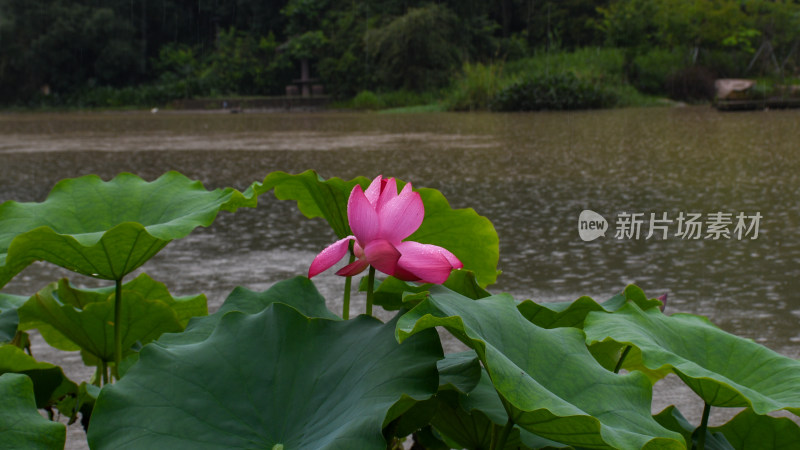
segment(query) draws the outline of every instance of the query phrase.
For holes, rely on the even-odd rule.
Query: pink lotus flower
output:
[[[358,184],[354,187],[348,200],[347,215],[353,234],[330,245],[317,255],[310,267],[308,277],[312,277],[332,267],[347,254],[349,241],[354,240],[354,253],[357,259],[335,273],[341,276],[354,276],[371,265],[379,271],[406,281],[416,281],[440,284],[445,282],[453,269],[461,269],[463,265],[456,256],[442,247],[404,240],[418,229],[424,219],[424,206],[419,193],[413,192],[411,183],[406,184],[398,195],[395,178],[384,179],[379,174],[365,191]]]

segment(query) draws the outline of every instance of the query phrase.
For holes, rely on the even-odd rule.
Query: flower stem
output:
[[[104,359],[101,364],[102,385],[104,385],[108,384],[108,370],[107,363]],[[99,387],[99,382],[98,385]]]
[[[342,316],[344,320],[349,320],[350,299],[352,276],[347,276],[345,282],[344,294],[343,301],[343,314]],[[355,260],[355,256],[352,251],[352,240],[350,243],[351,250],[350,253],[349,264],[352,264]]]
[[[704,450],[705,446],[706,430],[707,432],[708,421],[711,408],[711,404],[705,403],[702,419],[700,426],[698,429],[697,446],[697,450]]]
[[[102,365],[98,365],[96,368],[94,376],[92,382],[92,384],[98,387],[101,387],[101,377],[102,377],[101,373]]]
[[[620,370],[625,359],[631,348],[629,344],[623,351],[614,370],[614,373],[619,373]]]
[[[373,289],[375,274],[375,269],[372,265],[369,268],[368,280],[367,293],[366,314],[372,316],[373,296]]]
[[[115,294],[114,317],[114,343],[115,347],[114,356],[114,362],[115,364],[112,372],[117,380],[119,379],[119,365],[120,367],[122,349],[121,342],[121,314],[122,278],[120,278],[115,281]]]
[[[502,431],[499,438],[492,447],[493,450],[501,450],[505,448],[508,437],[514,425],[513,419],[510,416]]]

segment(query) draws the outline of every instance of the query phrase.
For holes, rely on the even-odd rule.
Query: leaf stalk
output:
[[[625,359],[631,349],[631,345],[628,345],[623,351],[614,370],[615,374],[619,373],[620,369],[621,369]]]
[[[704,450],[705,446],[705,441],[711,407],[710,403],[705,403],[704,408],[702,419],[700,426],[697,430],[699,434],[697,438],[697,450]]]
[[[350,300],[352,277],[348,276],[345,281],[344,295],[343,300],[343,312],[342,316],[344,320],[348,320],[349,318]],[[353,252],[353,241],[350,241],[349,246],[350,253],[349,264],[352,264],[355,260],[355,256]]]
[[[119,368],[121,360],[122,347],[121,342],[121,316],[122,282],[122,278],[115,280],[115,293],[114,316],[114,360],[115,364],[113,370],[114,377],[119,381]]]
[[[373,295],[373,288],[375,276],[375,268],[370,265],[369,270],[368,278],[367,295],[366,314],[372,317]]]

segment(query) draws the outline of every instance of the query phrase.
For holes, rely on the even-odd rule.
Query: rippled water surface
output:
[[[651,296],[669,293],[669,311],[705,314],[722,328],[753,339],[793,358],[800,355],[800,110],[723,114],[705,106],[562,113],[506,114],[420,114],[398,115],[334,113],[294,114],[255,114],[125,113],[0,115],[0,200],[42,201],[58,179],[95,173],[107,179],[125,170],[151,180],[168,170],[178,170],[210,187],[245,187],[274,170],[297,172],[315,168],[323,177],[396,176],[421,186],[439,188],[455,207],[471,207],[492,220],[500,236],[502,276],[491,290],[540,301],[571,300],[586,294],[603,301],[633,282]],[[213,312],[237,284],[262,291],[278,280],[304,273],[316,252],[335,239],[325,222],[305,220],[291,204],[263,195],[258,209],[221,214],[214,224],[170,245],[142,268],[180,295],[205,292]],[[673,220],[681,213],[761,213],[758,239],[685,240],[673,235],[678,225],[673,224],[667,239],[646,239],[647,223],[639,240],[614,238],[614,221],[622,213],[666,214]],[[66,272],[39,263],[23,272],[4,289],[9,293],[30,294]],[[612,228],[605,238],[583,243],[577,232],[578,214],[589,208],[608,218]],[[326,273],[319,277],[319,288],[336,311],[342,280]],[[92,280],[75,278],[78,283],[92,284]]]

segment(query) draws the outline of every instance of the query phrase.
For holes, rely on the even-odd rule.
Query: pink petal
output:
[[[398,265],[395,270],[392,276],[401,280],[406,281],[423,282],[417,275],[415,275]]]
[[[442,247],[438,247],[440,252],[445,256],[454,269],[463,269],[463,263],[452,253],[446,249]]]
[[[411,183],[407,183],[400,194],[400,195],[388,201],[378,213],[380,225],[380,236],[394,243],[398,243],[409,236],[419,228],[424,218],[424,206],[419,193],[412,191]]]
[[[354,235],[362,247],[377,237],[380,226],[377,213],[372,205],[366,197],[360,185],[356,185],[351,192],[348,202],[348,209],[347,211],[349,223]]]
[[[344,257],[348,249],[348,242],[355,238],[352,236],[348,236],[328,246],[315,257],[309,269],[308,278],[311,278],[335,265],[340,260]]]
[[[398,260],[402,254],[389,242],[382,239],[371,241],[364,249],[365,257],[369,264],[379,271],[389,275],[394,275]]]
[[[377,203],[377,201],[381,193],[383,182],[382,175],[378,175],[371,183],[365,192],[365,195],[374,208]]]
[[[401,252],[401,256],[398,262],[398,268],[406,271],[418,277],[419,280],[430,283],[441,284],[445,282],[454,268],[458,268],[462,265],[455,256],[444,248],[429,244],[423,244],[411,241],[407,241],[397,245],[397,249]],[[456,264],[451,263],[451,258]]]
[[[386,182],[382,188],[381,193],[376,206],[376,210],[379,214],[385,204],[397,197],[397,187],[395,178],[390,178],[387,180],[383,180]]]
[[[353,262],[347,265],[336,272],[336,275],[343,276],[352,276],[356,275],[361,272],[369,266],[368,262],[363,259],[358,259]]]

